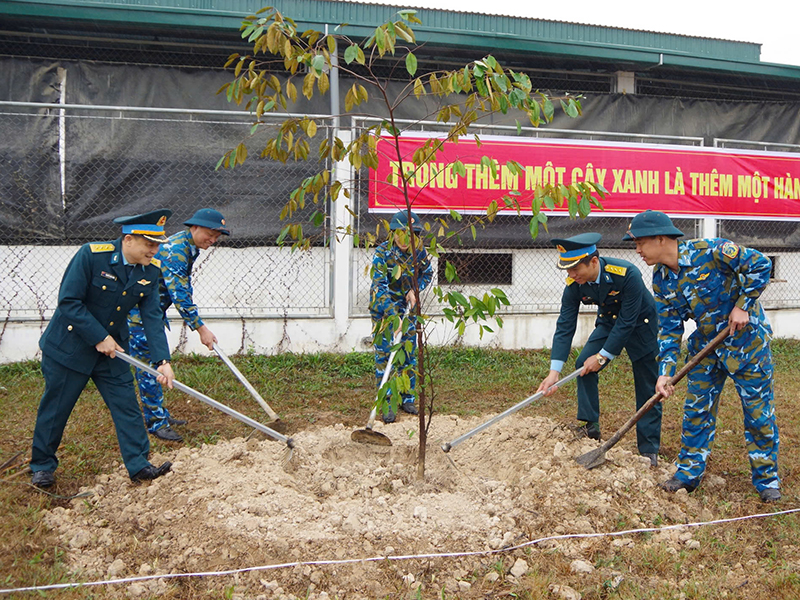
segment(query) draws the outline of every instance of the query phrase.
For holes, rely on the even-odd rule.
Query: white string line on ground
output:
[[[724,524],[752,519],[775,517],[800,512],[800,507],[776,512],[762,513],[730,518],[699,522],[675,524],[666,526],[634,529],[611,532],[554,535],[536,539],[517,545],[494,550],[406,555],[386,556],[352,559],[305,561],[248,567],[222,571],[165,574],[142,576],[119,579],[94,581],[81,583],[66,583],[18,588],[0,589],[0,594],[23,592],[130,583],[159,579],[167,579],[197,577],[226,576],[250,572],[264,571],[303,566],[322,566],[374,562],[463,557],[506,553],[519,549],[549,541],[620,536],[645,533],[656,533],[671,530]]]

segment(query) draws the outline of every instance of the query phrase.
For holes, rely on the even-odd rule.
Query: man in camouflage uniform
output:
[[[773,369],[770,342],[772,332],[759,298],[770,279],[771,261],[759,252],[724,239],[678,241],[683,234],[663,212],[647,211],[633,218],[624,240],[634,240],[639,254],[648,265],[654,265],[653,288],[659,312],[660,375],[655,390],[667,398],[675,391],[668,382],[676,370],[685,321],[693,318],[698,328],[688,339],[688,355],[696,354],[729,323],[732,334],[688,374],[688,394],[684,408],[682,446],[676,463],[678,468],[674,476],[662,485],[663,489],[673,492],[684,489],[691,492],[699,485],[704,474],[710,445],[714,439],[719,400],[726,376],[733,380],[741,400],[744,414],[745,439],[751,467],[752,481],[763,502],[775,502],[781,498],[778,471],[779,436],[773,406]]]
[[[193,290],[191,280],[192,267],[201,249],[207,249],[217,241],[221,235],[229,235],[222,213],[209,208],[199,209],[189,220],[184,222],[188,229],[175,233],[162,245],[156,257],[160,262],[161,273],[160,286],[160,304],[165,324],[169,327],[166,316],[167,310],[173,303],[186,324],[200,335],[201,342],[211,350],[217,339],[211,330],[202,321],[193,300]],[[181,442],[184,438],[171,427],[187,424],[185,420],[173,418],[164,405],[162,388],[153,376],[136,369],[136,379],[139,389],[144,417],[149,432],[162,440]],[[138,311],[133,310],[129,318],[131,355],[145,361],[149,360],[149,349]]]
[[[536,391],[551,394],[569,355],[581,305],[598,305],[595,326],[575,364],[584,369],[577,383],[578,397],[577,419],[584,422],[578,430],[581,434],[596,440],[600,440],[598,372],[625,349],[631,362],[634,377],[637,410],[653,395],[658,374],[657,318],[653,296],[644,285],[640,271],[628,261],[600,256],[597,247],[602,235],[596,233],[584,233],[570,238],[551,240],[559,251],[558,268],[567,271],[567,284],[562,295],[561,308],[552,344],[550,372]],[[657,405],[637,422],[637,444],[640,454],[649,459],[652,466],[656,467],[660,442],[662,407]]]
[[[373,261],[370,308],[373,326],[373,341],[375,349],[376,379],[379,386],[388,365],[388,359],[393,345],[394,329],[391,322],[397,318],[401,318],[407,307],[414,309],[416,301],[412,288],[413,261],[410,249],[411,243],[410,236],[422,230],[419,218],[412,211],[410,227],[407,211],[400,211],[393,216],[390,224],[391,236],[389,240],[377,246]],[[415,391],[417,360],[416,316],[412,312],[407,319],[401,341],[412,349],[404,352],[405,359],[395,372],[409,376],[410,389],[402,394],[400,409],[410,414],[419,414],[415,402]],[[418,268],[417,279],[420,292],[428,286],[432,279],[432,266],[428,255],[418,238],[414,241]],[[395,422],[396,416],[389,394],[387,398],[388,407],[382,418],[385,423]]]

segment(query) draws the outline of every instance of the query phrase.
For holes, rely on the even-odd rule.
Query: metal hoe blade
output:
[[[208,396],[199,392],[177,380],[173,380],[173,384],[175,388],[219,410],[275,439],[284,442],[290,449],[295,447],[294,440],[279,433],[225,405],[214,400]],[[126,362],[154,376],[162,375],[155,369],[137,359],[132,357],[121,351],[117,351],[116,356]]]
[[[481,425],[468,432],[448,443],[442,444],[442,450],[447,453],[454,447],[497,422],[514,413],[531,403],[539,399],[544,396],[545,391],[541,391],[531,396],[515,405]],[[581,373],[582,369],[581,367],[555,383],[552,387],[559,387],[577,377]]]
[[[662,398],[661,394],[656,393],[608,440],[599,447],[576,458],[576,462],[589,470],[600,466],[606,462],[605,453],[619,441],[641,418],[647,412]],[[730,331],[729,324],[677,373],[669,380],[669,384],[673,385],[679,381],[719,345],[728,335]]]

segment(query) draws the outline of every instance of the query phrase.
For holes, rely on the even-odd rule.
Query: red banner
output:
[[[515,213],[514,209],[504,207],[503,195],[512,195],[524,210],[530,211],[533,190],[540,184],[570,184],[587,181],[599,182],[609,192],[601,202],[606,211],[595,214],[607,216],[631,216],[648,209],[660,210],[673,216],[800,220],[800,155],[794,154],[663,145],[604,142],[484,137],[479,144],[472,138],[446,144],[431,164],[413,165],[413,152],[430,138],[404,135],[399,141],[404,171],[412,174],[408,182],[413,209],[425,213],[445,213],[452,210],[468,214],[484,213],[493,200],[497,201],[501,212]],[[378,140],[379,165],[376,170],[370,169],[369,208],[370,212],[391,212],[405,207],[402,190],[398,185],[400,166],[392,138],[385,137]],[[515,173],[505,165],[510,160],[520,163],[523,171]],[[452,165],[458,161],[464,164],[465,175],[459,176]],[[568,210],[563,206],[548,214],[564,214]],[[495,161],[495,169],[490,169],[483,156]]]

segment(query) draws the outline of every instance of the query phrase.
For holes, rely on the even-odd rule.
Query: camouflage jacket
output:
[[[371,288],[370,311],[375,314],[381,314],[386,313],[387,309],[400,313],[405,309],[405,295],[412,287],[412,257],[410,252],[405,252],[395,245],[389,247],[388,241],[377,246],[371,270],[372,279]],[[419,268],[418,281],[420,291],[424,290],[431,282],[433,273],[430,259],[423,247],[416,251]]]
[[[194,303],[191,275],[193,265],[199,254],[199,250],[193,240],[191,233],[188,229],[176,233],[170,236],[167,242],[163,243],[155,257],[160,261],[161,275],[159,284],[160,304],[166,322],[166,312],[170,306],[174,304],[182,318],[191,329],[195,330],[202,326],[204,322],[200,319],[197,307]],[[136,312],[131,312],[131,323],[137,323],[139,316]]]
[[[745,364],[754,360],[767,345],[772,332],[759,298],[769,281],[772,263],[769,258],[757,251],[724,239],[678,241],[678,273],[673,272],[664,265],[655,265],[653,277],[653,289],[659,316],[660,375],[673,376],[676,370],[685,321],[693,319],[698,329],[689,337],[689,355],[695,354],[725,326],[734,306],[749,312],[750,322],[744,329],[729,337],[717,348],[716,355],[726,366],[729,373],[735,373]]]

